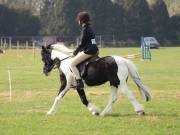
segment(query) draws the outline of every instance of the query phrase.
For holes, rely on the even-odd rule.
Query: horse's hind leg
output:
[[[117,87],[111,86],[111,93],[108,103],[105,108],[100,115],[103,116],[104,116],[110,112],[113,104],[117,99],[117,90],[119,89],[115,88]]]
[[[128,96],[128,98],[133,106],[136,113],[140,115],[143,114],[144,114],[144,106],[137,101],[135,96],[132,90],[129,89],[127,85],[126,81],[122,82],[119,86],[119,90],[120,88],[122,92]]]

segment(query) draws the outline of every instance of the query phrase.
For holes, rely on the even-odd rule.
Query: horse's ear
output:
[[[50,44],[45,47],[48,49],[53,49],[52,46],[54,44]]]
[[[42,50],[45,50],[47,48],[44,46],[42,46]]]

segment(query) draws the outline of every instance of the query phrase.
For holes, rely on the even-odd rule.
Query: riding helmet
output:
[[[78,20],[76,21],[80,21],[81,24],[86,23],[84,24],[89,24],[90,18],[90,16],[88,12],[84,11],[80,12],[79,12],[76,19]]]

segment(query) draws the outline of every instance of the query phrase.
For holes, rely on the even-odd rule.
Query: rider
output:
[[[75,50],[73,53],[73,57],[74,57],[70,65],[70,69],[73,73],[75,77],[77,84],[77,89],[82,89],[84,86],[79,72],[76,66],[87,59],[93,56],[93,55],[98,53],[98,49],[95,40],[95,35],[93,31],[90,26],[90,16],[88,12],[82,11],[84,12],[79,12],[77,16],[77,20],[79,25],[80,25],[82,29],[81,34],[81,40],[80,44]]]

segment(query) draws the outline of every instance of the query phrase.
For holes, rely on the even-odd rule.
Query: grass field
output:
[[[56,69],[49,77],[45,77],[42,73],[42,64],[38,49],[35,53],[29,50],[23,51],[11,50],[10,49],[6,55],[0,55],[0,135],[180,135],[180,53],[180,48],[162,48],[158,50],[152,50],[152,62],[147,61],[133,60],[138,68],[141,77],[143,81],[150,89],[154,97],[151,102],[147,102],[143,101],[136,87],[130,78],[128,85],[132,88],[136,95],[138,100],[145,105],[146,116],[137,116],[134,112],[132,107],[126,96],[124,96],[120,91],[118,101],[114,104],[112,112],[108,116],[104,117],[93,116],[88,112],[87,108],[82,105],[76,91],[72,90],[65,96],[63,102],[59,107],[56,114],[52,116],[46,116],[46,113],[50,108],[58,91],[59,85],[58,71]],[[109,85],[108,83],[101,86],[89,88],[86,88],[86,92],[90,100],[98,106],[102,110],[105,106],[108,100],[109,92]],[[100,50],[101,56],[116,54],[117,55],[123,55],[135,53],[139,53],[140,49],[138,48],[105,48]],[[11,70],[12,84],[12,100],[10,101],[9,96],[8,73],[8,66]]]

